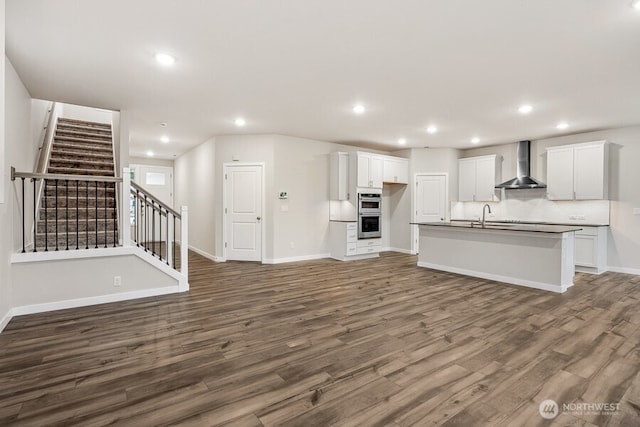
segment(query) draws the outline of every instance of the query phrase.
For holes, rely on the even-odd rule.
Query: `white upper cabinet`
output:
[[[348,152],[334,152],[330,154],[330,200],[348,200],[349,198],[348,155]]]
[[[383,167],[383,161],[382,156],[371,153],[359,152],[351,153],[352,158],[356,160],[351,162],[351,164],[355,164],[356,174],[356,186],[359,188],[371,188],[382,189]]]
[[[587,143],[567,145],[547,148],[547,197],[552,200],[602,200],[608,198],[608,146],[606,140]]]
[[[495,186],[499,182],[500,178],[499,168],[497,163],[499,158],[496,154],[477,157],[459,159],[459,201],[493,201],[497,200]]]
[[[383,156],[383,183],[400,184],[409,184],[409,174],[408,159],[400,158],[399,157]]]

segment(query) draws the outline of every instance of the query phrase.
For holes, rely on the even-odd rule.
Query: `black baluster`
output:
[[[66,226],[65,230],[66,232],[66,249],[68,252],[69,248],[69,209],[68,180],[65,180],[66,206]]]
[[[49,222],[48,213],[48,201],[47,203],[48,197],[47,193],[48,185],[48,181],[46,178],[44,181],[45,197],[44,196],[45,205],[45,252],[48,251],[48,220]]]
[[[56,245],[55,246],[55,250],[58,251],[58,205],[58,179],[56,179],[55,182],[55,241]]]
[[[95,212],[95,248],[98,248],[98,181],[95,181],[95,193],[94,198],[95,204],[94,208]]]
[[[23,243],[22,253],[26,253],[25,246],[25,233],[26,235],[25,228],[25,177],[21,177],[22,187],[22,245]],[[35,204],[34,206],[34,212],[35,210]],[[34,222],[34,226],[35,228],[35,224]],[[34,245],[35,247],[35,242]]]
[[[79,196],[79,182],[81,181],[76,181],[76,250],[80,249],[79,248]]]
[[[167,209],[166,216],[166,261],[167,265],[170,265],[169,248],[169,243],[170,245],[169,236],[169,212]]]
[[[89,229],[88,231],[89,219],[88,215],[89,211],[88,199],[89,197],[89,182],[87,179],[86,184],[85,193],[85,207],[86,211],[85,216],[85,233],[86,243],[85,241],[86,246],[85,249],[88,249],[88,235]]]
[[[148,243],[148,210],[147,197],[145,193],[144,195],[144,240],[143,245],[145,249],[145,253],[147,251]]]
[[[34,231],[33,235],[34,241],[33,247],[33,252],[37,252],[37,228],[36,205],[36,196],[37,190],[36,192],[37,184],[37,179],[33,178],[32,180],[33,184],[33,211]],[[24,251],[24,239],[23,241],[23,253]],[[45,223],[46,225],[46,220]],[[24,233],[24,228],[23,231]]]
[[[155,257],[156,254],[155,249],[155,213],[156,209],[155,202],[156,201],[152,200],[152,248],[152,253]]]
[[[114,196],[113,217],[113,234],[114,238],[113,247],[116,247],[117,243],[117,204],[115,198],[117,193],[116,192],[116,185],[118,185],[114,183],[113,185],[114,189]],[[122,220],[122,225],[123,227],[128,226],[130,226],[129,222],[130,222],[129,218],[126,219],[126,224],[124,217]]]
[[[135,213],[134,216],[135,228],[134,239],[136,243],[136,246],[139,247],[140,246],[139,241],[139,212],[140,206],[139,199],[139,195],[137,190],[135,190],[135,194],[133,195],[134,205],[134,209]]]
[[[173,217],[173,263],[173,267],[175,270],[176,266],[176,218],[174,214]]]
[[[159,216],[158,220],[159,224],[159,233],[160,247],[158,253],[159,259],[162,260],[162,244],[163,240],[162,235],[162,208],[160,205],[159,210]]]
[[[107,215],[107,182],[104,182],[104,224],[105,238],[104,247],[107,248],[107,243],[108,237],[107,239],[108,233],[107,226],[108,222]]]

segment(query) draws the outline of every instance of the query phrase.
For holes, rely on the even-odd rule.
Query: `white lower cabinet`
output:
[[[382,243],[380,238],[375,238],[373,239],[363,239],[357,241],[357,253],[358,255],[375,253],[376,254],[380,252],[382,248]]]
[[[576,271],[599,274],[607,270],[607,226],[595,227],[584,226],[582,230],[576,232],[575,237],[575,261]]]
[[[342,261],[367,258],[377,256],[381,249],[381,239],[373,239],[357,240],[357,222],[330,221],[330,257]]]

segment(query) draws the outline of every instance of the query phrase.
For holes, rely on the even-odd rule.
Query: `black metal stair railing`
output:
[[[131,204],[130,211],[131,215],[130,222],[132,227],[131,238],[136,245],[176,270],[180,268],[177,264],[176,239],[176,229],[182,220],[181,214],[145,190],[139,185],[132,181],[130,186]]]
[[[12,181],[20,180],[21,186],[20,214],[22,223],[21,252],[25,252],[52,251],[118,246],[118,207],[116,186],[122,182],[122,178],[102,176],[54,174],[45,174],[16,172],[12,166],[11,173]],[[26,195],[27,190],[32,192],[32,198]],[[32,225],[27,223],[27,218],[32,218]],[[28,225],[32,226],[32,231],[27,232]],[[27,204],[27,199],[32,200],[32,204]],[[33,240],[27,243],[27,239]],[[101,198],[99,192],[103,193]]]

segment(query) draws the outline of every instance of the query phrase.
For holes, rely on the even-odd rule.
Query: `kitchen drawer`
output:
[[[346,239],[349,243],[353,242],[354,244],[355,245],[357,241],[357,229],[352,229],[354,230],[347,229],[347,235]]]
[[[357,253],[357,246],[355,242],[351,243],[348,243],[346,247],[346,255],[349,256],[356,255]]]
[[[346,229],[349,230],[353,230],[357,231],[357,223],[355,222],[351,222],[346,224]]]
[[[364,247],[377,246],[381,246],[381,239],[362,239],[357,241],[357,244],[358,248]]]
[[[369,246],[357,247],[357,254],[359,255],[366,254],[377,253],[381,251],[381,246],[379,245],[373,245]]]

